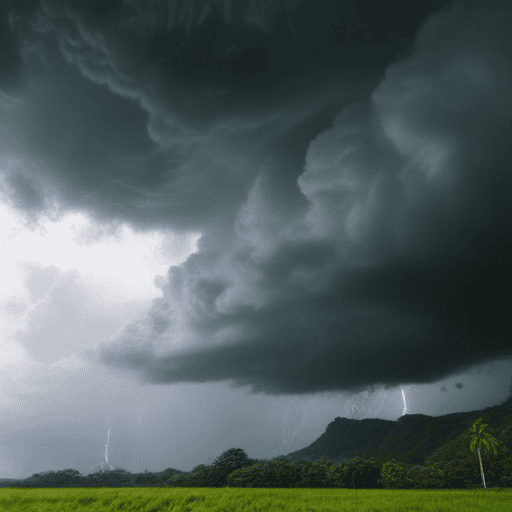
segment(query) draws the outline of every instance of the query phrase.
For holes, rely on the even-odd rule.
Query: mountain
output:
[[[281,457],[293,462],[303,458],[313,461],[324,458],[330,461],[344,462],[358,455],[368,459],[374,457],[384,461],[395,460],[410,464],[425,464],[441,450],[469,450],[470,428],[478,418],[483,418],[482,424],[488,425],[484,431],[490,433],[499,441],[502,454],[512,450],[512,396],[500,405],[489,407],[483,410],[449,414],[436,417],[420,414],[407,414],[394,421],[373,418],[360,420],[337,417],[329,423],[324,433],[309,446]]]

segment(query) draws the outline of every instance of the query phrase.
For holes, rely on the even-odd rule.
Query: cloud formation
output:
[[[336,38],[328,17],[343,17],[331,3],[314,13],[296,2],[153,2],[144,10],[138,2],[104,3],[109,29],[92,10],[70,3],[46,0],[35,11],[14,9],[10,22],[20,32],[25,54],[35,53],[41,62],[58,68],[65,78],[57,84],[41,72],[10,98],[9,110],[19,113],[6,141],[25,167],[17,173],[7,173],[4,185],[34,219],[44,211],[52,193],[61,210],[88,210],[101,225],[125,221],[136,228],[202,232],[197,252],[154,282],[162,291],[145,318],[99,349],[100,362],[149,384],[220,381],[269,395],[361,391],[375,386],[394,387],[406,383],[432,383],[481,363],[512,356],[505,300],[510,281],[511,228],[510,177],[512,126],[512,8],[504,2],[455,2],[438,11],[430,3],[419,28],[407,10],[408,30],[417,31],[412,48],[393,63],[395,53],[411,34],[387,28],[386,35],[397,39],[382,45],[383,32],[369,30],[374,39],[364,41],[362,28],[383,16],[392,23],[396,13],[354,7]],[[381,65],[368,72],[348,59],[357,49],[357,61],[368,62],[380,44]],[[24,156],[22,140],[31,140],[32,164]],[[300,42],[307,31],[325,38]],[[335,40],[341,53],[326,49]]]

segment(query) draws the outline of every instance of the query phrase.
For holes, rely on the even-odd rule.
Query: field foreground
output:
[[[423,512],[454,512],[463,511],[510,512],[512,508],[512,489],[450,490],[401,490],[291,489],[183,488],[154,488],[75,488],[41,489],[0,488],[0,510],[14,512],[86,511],[91,512],[167,512],[259,512],[268,511],[291,512],[404,512],[408,511]]]

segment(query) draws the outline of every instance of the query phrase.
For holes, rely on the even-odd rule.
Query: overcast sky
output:
[[[359,1],[239,0],[13,0],[1,2],[0,23],[0,328],[0,477],[24,478],[39,471],[73,468],[85,473],[101,461],[108,464],[135,472],[173,468],[188,471],[236,446],[252,457],[269,458],[303,448],[319,437],[334,417],[396,419],[406,412],[436,416],[494,406],[509,397],[512,372],[510,300],[512,117],[512,5],[508,0],[390,2]]]

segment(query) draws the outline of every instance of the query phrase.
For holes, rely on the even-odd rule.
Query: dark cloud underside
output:
[[[0,63],[0,86],[3,92],[2,151],[13,159],[2,180],[3,195],[32,221],[49,214],[56,203],[62,211],[86,211],[99,224],[118,225],[124,221],[139,230],[201,231],[198,252],[157,280],[163,294],[147,313],[145,335],[130,327],[113,343],[103,344],[98,357],[107,366],[134,373],[142,383],[163,384],[225,380],[267,394],[306,394],[434,382],[479,364],[512,355],[506,299],[510,281],[511,228],[512,8],[506,1],[412,2],[184,1],[14,2],[1,37],[6,47]]]

